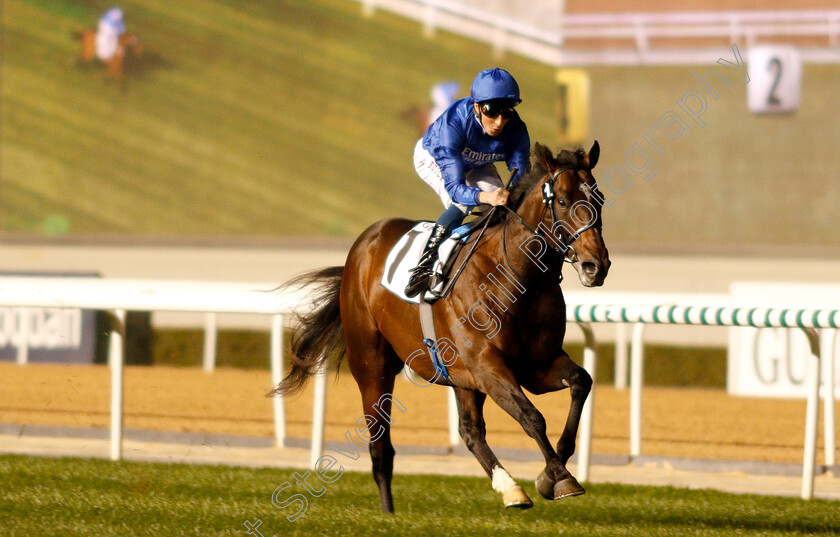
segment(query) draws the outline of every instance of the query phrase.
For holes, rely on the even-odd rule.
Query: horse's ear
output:
[[[599,144],[597,140],[595,140],[593,145],[589,152],[584,159],[584,162],[589,169],[593,169],[596,165],[598,161],[600,153],[600,148]]]
[[[546,147],[536,142],[534,151],[535,157],[535,163],[546,170],[550,170],[552,162],[554,161],[554,157],[550,150]]]

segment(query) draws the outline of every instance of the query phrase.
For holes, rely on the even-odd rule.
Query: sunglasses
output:
[[[480,103],[480,109],[482,114],[491,119],[495,119],[501,115],[503,119],[510,119],[514,112],[513,106],[506,104],[490,102]]]

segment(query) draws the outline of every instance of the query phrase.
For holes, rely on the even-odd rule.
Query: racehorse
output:
[[[141,57],[143,50],[138,38],[135,34],[128,32],[120,36],[115,54],[109,59],[101,61],[107,66],[108,74],[117,81],[121,81],[125,67],[126,62]],[[81,41],[82,47],[78,60],[79,64],[85,64],[97,59],[96,52],[96,29],[87,29],[83,31],[75,33],[75,37]]]
[[[304,274],[288,284],[310,285],[316,290],[313,308],[302,315],[292,338],[292,369],[271,394],[287,395],[295,392],[329,360],[336,369],[345,354],[362,395],[374,479],[378,486],[382,511],[393,512],[391,487],[394,453],[390,435],[392,406],[404,412],[406,408],[392,397],[396,374],[405,369],[436,384],[453,386],[458,406],[460,436],[491,479],[493,489],[502,494],[505,507],[530,508],[534,503],[510,476],[486,443],[483,408],[487,395],[515,419],[536,442],[547,465],[536,480],[537,492],[551,500],[586,492],[565,467],[573,453],[582,408],[591,388],[592,378],[563,351],[566,320],[565,302],[559,283],[565,260],[573,263],[584,286],[601,286],[611,264],[601,233],[601,209],[603,201],[591,172],[601,152],[596,141],[590,152],[562,150],[558,155],[536,143],[530,171],[510,190],[509,209],[501,206],[449,295],[432,303],[438,350],[449,367],[447,381],[424,348],[417,306],[402,300],[380,285],[387,253],[416,222],[403,219],[387,219],[374,224],[358,237],[348,254],[346,264]],[[555,449],[547,439],[545,419],[523,392],[523,388],[536,395],[570,388],[571,403],[565,426]]]

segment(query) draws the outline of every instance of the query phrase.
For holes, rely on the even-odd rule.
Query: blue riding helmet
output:
[[[493,68],[482,71],[477,75],[472,84],[470,96],[474,102],[482,102],[497,99],[509,99],[519,103],[521,102],[519,88],[517,83],[510,73],[503,69],[499,68]]]
[[[123,11],[120,7],[112,7],[100,19],[111,26],[116,32],[121,34],[125,32],[124,16]]]

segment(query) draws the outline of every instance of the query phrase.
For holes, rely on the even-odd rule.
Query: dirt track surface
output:
[[[804,437],[805,401],[741,398],[716,390],[645,388],[643,398],[643,453],[649,455],[801,463]],[[264,394],[272,387],[269,372],[225,369],[208,374],[197,368],[127,367],[125,371],[125,428],[261,436],[273,436],[272,402]],[[104,366],[17,365],[0,363],[0,423],[89,427],[108,427],[110,422],[110,370]],[[419,388],[400,376],[393,395],[407,408],[404,414],[395,411],[393,433],[394,444],[443,446],[448,444],[447,390],[440,387]],[[629,454],[629,392],[602,385],[595,389],[594,454]],[[327,440],[343,440],[346,431],[353,432],[355,423],[362,415],[360,395],[350,375],[329,380],[325,436]],[[487,436],[491,447],[537,449],[518,424],[489,401],[486,406]],[[287,437],[307,438],[311,435],[312,386],[286,401]],[[560,434],[568,408],[568,392],[531,397],[545,416],[553,443]],[[823,462],[824,454],[820,451],[817,462]],[[823,445],[821,425],[820,449]]]

